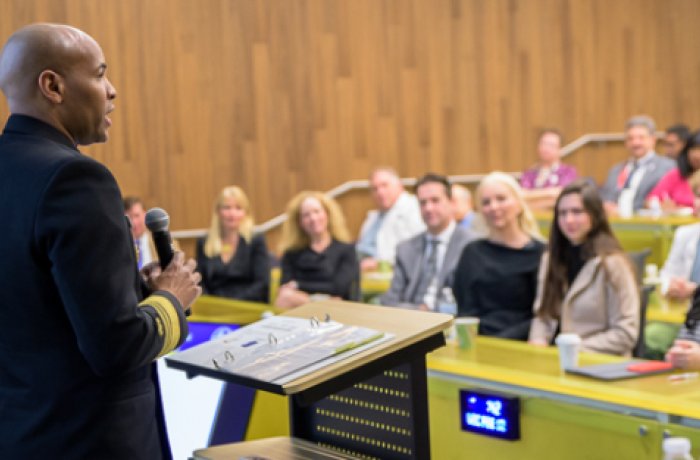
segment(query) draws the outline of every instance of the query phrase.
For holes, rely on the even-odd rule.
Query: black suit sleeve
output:
[[[157,291],[140,303],[137,291],[139,284],[133,242],[124,218],[121,197],[116,181],[105,167],[87,157],[65,163],[52,178],[42,196],[35,222],[34,238],[40,254],[46,254],[52,277],[64,305],[67,318],[76,336],[79,349],[94,372],[100,375],[111,375],[140,367],[178,346],[187,335],[187,324],[180,305],[171,295]]]

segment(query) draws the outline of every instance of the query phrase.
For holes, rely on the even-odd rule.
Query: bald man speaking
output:
[[[77,146],[106,141],[117,92],[105,75],[107,66],[100,45],[84,32],[65,25],[35,24],[20,29],[7,40],[0,57],[0,88],[6,97],[11,113],[0,139],[0,214],[5,222],[0,239],[0,325],[0,459],[60,458],[65,459],[158,459],[171,457],[162,417],[153,360],[177,347],[188,334],[184,313],[200,293],[194,261],[186,261],[180,252],[163,272],[152,265],[138,273],[133,243],[116,181],[106,167],[78,152]]]

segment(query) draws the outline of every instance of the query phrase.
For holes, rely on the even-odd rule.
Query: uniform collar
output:
[[[38,119],[30,116],[19,114],[12,114],[9,118],[2,134],[13,134],[30,135],[43,137],[71,148],[77,150],[76,144],[63,133],[53,126]]]

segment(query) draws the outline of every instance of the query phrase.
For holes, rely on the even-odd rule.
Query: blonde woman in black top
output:
[[[359,266],[354,246],[350,241],[349,235],[342,212],[336,202],[321,192],[307,191],[299,194],[293,198],[288,206],[287,219],[284,225],[281,248],[283,252],[281,263],[281,284],[276,305],[283,308],[292,308],[312,300],[317,296],[340,298],[346,300],[359,300]]]
[[[270,263],[267,249],[263,235],[253,235],[254,222],[248,198],[241,188],[232,185],[223,189],[215,201],[210,227],[207,237],[197,242],[197,255],[198,269],[202,276],[202,285],[204,293],[219,296],[248,301],[267,302],[269,295]]]
[[[532,305],[535,297],[538,267],[544,247],[537,224],[524,199],[521,188],[512,176],[498,171],[485,176],[476,190],[477,222],[486,228],[486,237],[469,243],[463,251],[455,273],[453,292],[458,305],[458,316],[480,317],[479,334],[522,340],[527,339],[532,317]]]

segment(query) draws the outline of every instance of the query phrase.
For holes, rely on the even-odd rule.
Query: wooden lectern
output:
[[[177,361],[177,354],[165,359],[169,366],[186,371],[190,376],[205,375],[279,394],[290,396],[291,441],[268,440],[271,444],[254,441],[198,450],[194,454],[196,459],[236,458],[254,455],[265,459],[267,450],[272,445],[317,446],[320,456],[326,451],[333,451],[344,456],[387,460],[430,459],[430,451],[425,354],[445,344],[444,331],[452,323],[451,315],[337,301],[323,301],[308,304],[286,312],[286,316],[305,318],[329,318],[344,324],[364,327],[394,335],[390,339],[282,385],[258,381],[228,373],[203,368]],[[301,458],[276,451],[276,456],[268,458]]]

